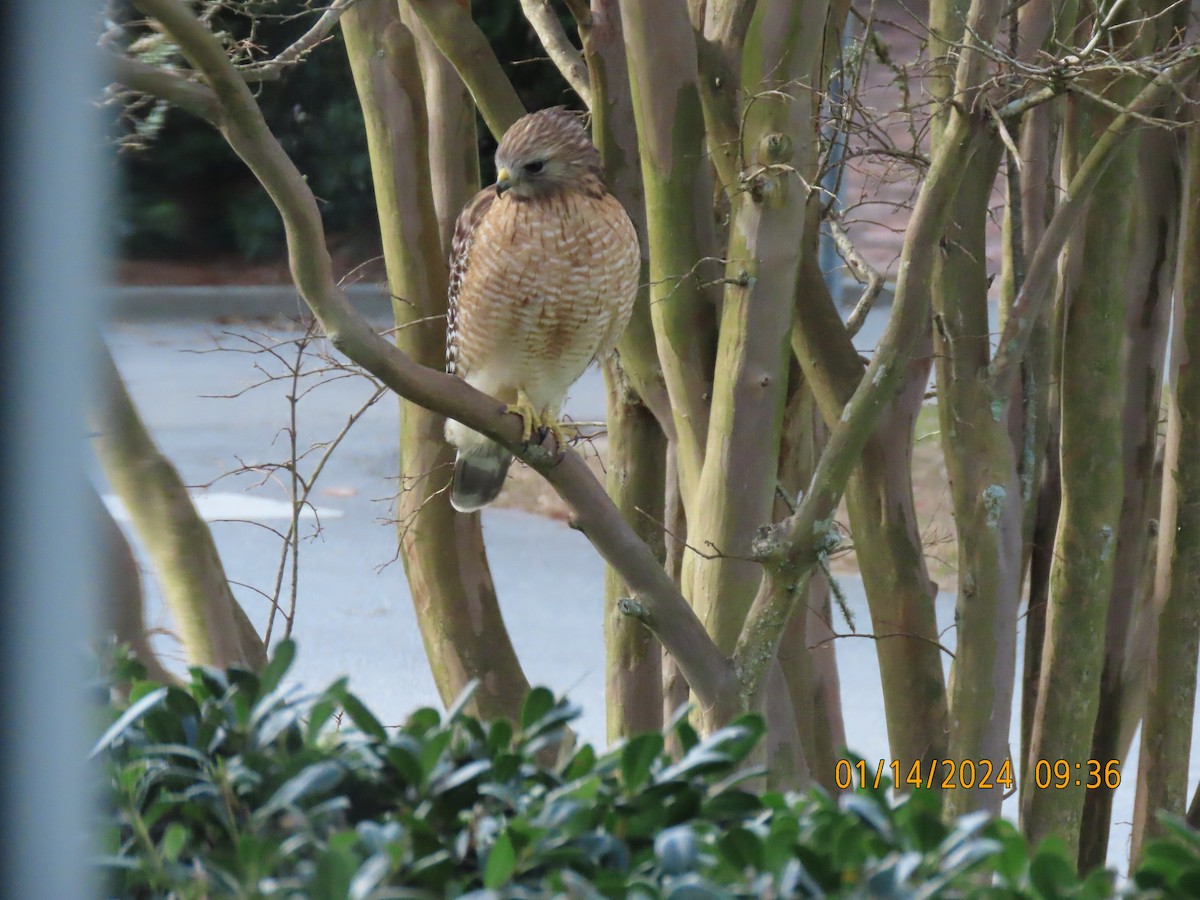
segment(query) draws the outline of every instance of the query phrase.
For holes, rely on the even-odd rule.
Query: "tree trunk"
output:
[[[89,416],[95,451],[111,488],[128,511],[133,528],[147,554],[191,665],[231,666],[240,665],[258,669],[267,662],[264,645],[232,593],[208,524],[200,517],[176,468],[158,449],[140,417],[106,347],[97,360],[98,381]]]
[[[1168,427],[1160,520],[1155,603],[1161,607],[1141,741],[1131,863],[1136,864],[1147,841],[1163,835],[1164,829],[1157,816],[1161,810],[1181,816],[1185,809],[1200,638],[1200,366],[1192,364],[1191,356],[1200,357],[1200,120],[1194,112],[1188,135],[1183,227],[1179,249],[1180,268],[1176,296]]]
[[[984,223],[1001,151],[998,140],[977,153],[959,191],[953,221],[946,231],[934,284],[934,334],[942,444],[951,487],[959,549],[959,587],[956,615],[958,630],[956,655],[951,676],[949,759],[989,762],[996,773],[1009,757],[1008,738],[1014,676],[1017,611],[1020,599],[1022,550],[1022,496],[1012,444],[1007,429],[1008,404],[995,399],[985,379],[990,356]],[[998,814],[1002,791],[994,789],[952,790],[947,796],[947,812],[956,815],[979,807]]]
[[[706,141],[699,97],[695,41],[686,10],[677,4],[652,4],[623,0],[619,5],[627,58],[645,197],[649,263],[650,309],[659,358],[670,399],[681,494],[689,519],[700,476],[708,425],[716,334],[711,293],[702,286],[698,271],[702,260],[715,254],[711,210],[712,184],[704,154],[697,151]]]
[[[1129,227],[1132,194],[1128,188],[1136,176],[1136,143],[1126,142],[1115,154],[1092,195],[1081,238],[1068,248],[1066,316],[1060,380],[1062,396],[1061,471],[1063,496],[1052,569],[1040,685],[1026,778],[1032,777],[1038,761],[1068,760],[1074,768],[1064,789],[1030,790],[1023,797],[1022,826],[1032,844],[1053,833],[1065,841],[1072,859],[1078,855],[1087,766],[1097,714],[1105,628],[1123,493],[1122,449],[1123,377],[1122,350],[1128,234],[1114,222]],[[1068,97],[1067,158],[1079,161],[1116,116],[1088,99]],[[1122,90],[1113,99],[1129,101],[1128,91]]]
[[[401,552],[432,673],[443,702],[449,705],[474,678],[480,681],[469,708],[480,717],[516,719],[529,686],[502,620],[484,549],[479,514],[461,515],[450,506],[446,488],[455,455],[443,436],[444,417],[402,399],[400,446],[401,491],[397,503]],[[390,290],[397,327],[397,342],[410,357],[431,369],[444,367],[447,273],[431,183],[428,151],[430,130],[415,41],[389,0],[363,0],[342,16],[342,28],[365,120]],[[455,109],[439,107],[436,113],[457,122]]]
[[[913,428],[924,394],[930,364],[929,351],[918,350],[911,361],[899,396],[885,408],[849,482],[846,497],[855,546],[874,549],[857,554],[875,633],[905,635],[875,642],[884,694],[891,757],[900,760],[930,759],[946,756],[946,691],[933,606],[937,588],[928,576],[913,501],[911,471]],[[805,231],[811,242],[805,256],[797,297],[796,320],[792,333],[792,348],[814,390],[826,427],[835,428],[863,373],[863,365],[838,314],[817,265],[815,217]],[[832,644],[822,651],[833,656]]]
[[[749,26],[742,72],[742,88],[758,97],[744,109],[741,140],[746,188],[733,196],[711,416],[695,515],[689,509],[689,543],[714,551],[711,559],[692,554],[685,559],[684,583],[694,607],[722,652],[731,653],[761,578],[761,568],[751,560],[751,543],[757,529],[770,521],[775,495],[783,405],[787,390],[788,348],[808,197],[804,186],[815,181],[816,145],[811,91],[799,87],[789,97],[780,90],[808,80],[820,51],[822,30],[803,28],[804,22],[825,21],[827,0],[808,0],[800,4],[759,2]]]
[[[625,375],[616,356],[607,363],[604,371],[608,397],[607,492],[632,529],[652,548],[661,561],[665,559],[665,536],[661,524],[664,520],[666,440],[653,414],[640,400]],[[621,613],[617,602],[630,594],[617,573],[609,566],[605,574],[606,710],[610,743],[645,731],[661,731],[663,724],[662,682],[662,651],[656,639],[639,621]]]
[[[1155,466],[1168,314],[1175,272],[1181,180],[1175,136],[1160,130],[1146,130],[1141,134],[1133,203],[1133,236],[1126,282],[1124,405],[1122,418],[1124,493],[1117,535],[1097,717],[1090,758],[1098,760],[1125,759],[1128,749],[1121,736],[1131,736],[1141,715],[1142,698],[1131,690],[1141,682],[1140,671],[1148,660],[1129,654],[1131,633],[1145,601],[1146,571],[1152,565],[1150,511],[1157,504]],[[1080,868],[1085,871],[1105,865],[1114,791],[1104,784],[1086,793],[1082,834]]]
[[[88,497],[95,530],[99,534],[100,556],[104,563],[103,616],[105,624],[110,628],[118,643],[126,645],[134,657],[145,667],[149,678],[162,683],[172,683],[176,680],[163,666],[150,643],[144,612],[144,597],[138,565],[132,549],[123,532],[95,490],[89,486]]]
[[[807,585],[807,602],[790,619],[777,654],[797,721],[799,736],[812,779],[832,795],[837,792],[835,780],[836,753],[844,744],[844,728],[840,728],[840,708],[834,721],[828,706],[827,683],[830,664],[836,680],[836,659],[834,646],[830,643],[811,651],[809,631],[822,613],[828,615],[828,584],[823,573],[814,573]],[[821,427],[813,396],[797,363],[792,361],[789,375],[789,397],[786,405],[778,466],[780,496],[776,497],[772,519],[779,522],[794,509],[795,499],[809,482],[819,452]]]

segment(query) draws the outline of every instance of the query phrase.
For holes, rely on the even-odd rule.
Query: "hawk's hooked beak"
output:
[[[500,168],[497,173],[496,192],[498,196],[502,196],[511,186],[511,177],[507,168]]]

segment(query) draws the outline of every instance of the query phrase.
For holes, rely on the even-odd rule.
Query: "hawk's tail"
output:
[[[451,488],[450,500],[453,507],[460,512],[473,512],[492,502],[503,488],[513,457],[508,451],[489,440],[461,447],[457,452]]]

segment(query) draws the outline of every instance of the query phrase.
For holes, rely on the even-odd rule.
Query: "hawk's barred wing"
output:
[[[450,374],[457,374],[459,358],[458,327],[458,307],[460,293],[468,264],[472,241],[478,223],[491,207],[497,196],[494,186],[480,191],[463,209],[456,221],[452,242],[449,266],[446,353],[446,371]]]

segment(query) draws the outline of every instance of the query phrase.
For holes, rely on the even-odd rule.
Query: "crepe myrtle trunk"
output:
[[[145,614],[141,575],[133,550],[124,533],[95,489],[89,485],[87,499],[104,566],[103,608],[102,613],[105,626],[111,630],[118,643],[126,646],[136,660],[146,667],[148,678],[168,685],[176,680],[174,676],[165,669],[151,645]]]
[[[694,35],[686,10],[679,3],[644,3],[639,0],[623,0],[618,4],[625,47],[647,220],[642,249],[649,257],[649,306],[658,356],[669,397],[680,490],[689,524],[693,519],[708,430],[716,336],[713,292],[702,284],[703,260],[717,256],[712,214],[713,183],[704,153],[705,131],[697,85],[698,75]]]
[[[589,80],[592,138],[600,153],[608,187],[629,213],[638,236],[643,261],[632,317],[604,371],[608,398],[607,445],[607,491],[629,526],[665,561],[667,460],[676,426],[656,347],[650,306],[649,249],[641,168],[638,164],[638,142],[619,5],[615,0],[593,0],[586,19],[578,25]],[[615,569],[608,566],[605,575],[606,708],[610,741],[648,730],[661,730],[664,719],[662,696],[663,654],[660,646],[639,621],[620,612],[619,602],[631,593]],[[685,524],[674,533],[685,534]]]
[[[1098,707],[1106,625],[1124,483],[1122,456],[1125,284],[1133,185],[1136,175],[1136,139],[1120,147],[1094,190],[1078,239],[1068,246],[1065,323],[1060,379],[1062,400],[1061,469],[1063,497],[1056,538],[1038,699],[1027,767],[1039,760],[1064,759],[1082,766],[1089,758]],[[1022,797],[1022,826],[1032,843],[1054,833],[1064,840],[1072,857],[1078,856],[1085,789],[1083,779],[1060,790],[1031,790]],[[1114,113],[1089,99],[1069,96],[1065,151],[1068,160],[1078,161],[1114,119]],[[1127,102],[1132,96],[1125,85],[1107,85],[1114,100]]]
[[[638,291],[630,321],[616,346],[623,373],[642,403],[652,412],[668,441],[675,441],[675,420],[662,366],[659,361],[651,309],[650,240],[647,226],[646,199],[639,159],[639,143],[620,10],[617,0],[593,0],[586,25],[580,25],[580,34],[591,85],[592,140],[600,153],[608,188],[627,211],[638,235],[642,265]]]
[[[98,376],[89,412],[89,426],[93,433],[92,445],[111,489],[128,512],[133,529],[146,552],[190,665],[262,667],[267,659],[262,641],[233,595],[208,524],[200,517],[176,468],[159,450],[140,416],[107,348],[103,348],[97,359]]]
[[[1146,842],[1165,834],[1160,812],[1183,815],[1185,811],[1200,634],[1200,366],[1193,361],[1200,358],[1200,119],[1193,110],[1187,137],[1186,173],[1174,321],[1168,425],[1157,552],[1158,558],[1154,603],[1160,608],[1156,645],[1153,649],[1141,743],[1134,820],[1132,863],[1136,863]]]
[[[470,704],[480,717],[515,719],[529,687],[502,620],[485,553],[479,514],[458,514],[450,506],[446,489],[455,453],[444,440],[444,417],[406,400],[401,400],[400,491],[396,504],[400,550],[433,676],[443,702],[450,704],[474,678],[480,680]],[[430,132],[445,130],[446,122],[430,127],[416,41],[401,21],[396,5],[385,0],[360,0],[342,19],[343,34],[366,125],[374,188],[399,344],[408,356],[433,369],[443,367],[447,276],[428,154]],[[457,121],[460,113],[449,96],[432,107],[434,117]],[[442,181],[447,198],[463,196],[463,186]],[[473,167],[463,161],[459,172],[470,173]]]
[[[1148,630],[1137,626],[1145,617],[1154,579],[1153,518],[1158,509],[1163,484],[1156,463],[1168,316],[1176,273],[1182,181],[1180,145],[1176,129],[1148,128],[1141,131],[1133,165],[1131,241],[1127,261],[1123,383],[1125,392],[1122,420],[1123,500],[1118,524],[1098,710],[1090,759],[1125,759],[1143,709],[1145,696],[1144,674],[1153,648],[1132,638]],[[1113,792],[1106,784],[1085,794],[1079,867],[1085,871],[1104,864],[1109,840]],[[1148,27],[1138,27],[1137,53],[1145,53],[1174,44],[1187,25],[1188,6],[1164,0],[1144,0],[1142,13],[1153,16]],[[1177,120],[1178,98],[1171,97],[1153,112],[1158,119]]]
[[[642,403],[622,370],[620,358],[614,355],[605,365],[604,372],[608,397],[607,492],[631,528],[650,546],[660,560],[665,560],[664,508],[667,442],[652,412]],[[604,603],[604,631],[606,654],[606,710],[610,743],[646,731],[661,731],[663,724],[662,682],[663,655],[658,641],[638,620],[622,614],[619,603],[629,593],[623,581],[611,566],[605,572]]]
[[[468,91],[452,65],[440,51],[424,24],[410,7],[404,2],[399,5],[401,21],[411,32],[416,43],[429,129],[428,154],[430,180],[441,241],[442,259],[449,259],[454,227],[459,213],[480,187],[480,166],[475,108]]]
[[[689,510],[689,544],[715,551],[706,557],[690,553],[685,559],[684,586],[694,607],[722,652],[732,653],[762,573],[751,558],[751,543],[757,529],[770,521],[775,495],[781,426],[790,356],[788,347],[808,196],[805,186],[815,181],[817,141],[809,80],[820,51],[822,31],[804,25],[825,20],[827,2],[816,0],[797,3],[760,2],[750,23],[741,60],[743,89],[749,95],[742,118],[741,151],[747,188],[732,196],[721,318],[711,412],[698,499]]]
[[[915,350],[898,397],[884,409],[848,484],[846,497],[850,529],[855,546],[873,549],[856,555],[864,583],[874,634],[888,636],[873,643],[879,661],[891,758],[899,760],[929,760],[946,757],[946,691],[934,611],[936,589],[927,572],[913,498],[911,466],[914,421],[922,401],[931,362],[929,349]],[[865,369],[835,306],[818,265],[815,218],[821,204],[813,201],[809,213],[812,222],[806,229],[807,249],[801,271],[791,345],[812,389],[826,428],[835,428]],[[820,652],[832,656],[832,643]],[[813,633],[809,644],[822,640]]]
[[[988,296],[984,225],[1001,152],[1000,140],[993,138],[977,153],[963,179],[950,224],[945,233],[934,278],[934,335],[940,422],[959,547],[959,585],[955,616],[958,628],[955,659],[952,665],[949,728],[949,757],[955,760],[988,761],[997,773],[1009,758],[1008,735],[1015,670],[1016,625],[1021,583],[1021,494],[1013,449],[1007,430],[1008,405],[995,399],[985,379],[989,358]],[[947,792],[947,809],[957,815],[978,807],[998,814],[1002,791],[981,788]]]
[[[1025,359],[1021,362],[1021,377],[1014,382],[1010,405],[1009,430],[1017,460],[1024,509],[1022,571],[1028,571],[1028,595],[1026,607],[1022,683],[1020,760],[1027,760],[1037,697],[1050,569],[1060,498],[1058,447],[1059,388],[1054,378],[1061,319],[1061,292],[1056,284],[1053,290],[1059,302],[1048,304],[1038,315]],[[1015,235],[1025,266],[1045,233],[1054,194],[1052,179],[1056,125],[1055,106],[1048,104],[1031,111],[1023,122],[1020,143],[1022,163],[1020,175],[1020,235]],[[1014,294],[1021,289],[1024,271],[1013,283]],[[1030,782],[1023,780],[1019,788],[1023,795]]]
[[[1039,676],[1050,553],[1058,508],[1057,451],[1057,388],[1052,378],[1055,312],[1048,303],[1038,313],[1018,379],[1013,382],[1009,399],[1008,429],[1016,458],[1023,510],[1021,572],[1028,572],[1029,595],[1026,609],[1022,681],[1020,761],[1027,758]],[[1046,231],[1057,194],[1055,165],[1059,114],[1057,104],[1047,103],[1028,111],[1019,124],[1017,157],[1009,153],[1006,162],[1006,196],[999,314],[1003,328],[1012,312],[1012,305],[1023,286],[1029,262]],[[1063,33],[1065,0],[1031,0],[1011,13],[1017,16],[1016,55],[1023,62],[1035,62],[1052,34]],[[1019,786],[1023,793],[1029,783],[1023,780]]]
[[[777,654],[796,716],[800,739],[812,778],[832,795],[837,793],[835,774],[836,760],[845,743],[833,643],[828,640],[830,608],[829,585],[824,573],[814,573],[808,583],[806,600],[789,621]],[[797,363],[793,359],[789,375],[789,395],[785,409],[779,460],[779,490],[775,502],[773,518],[777,521],[785,518],[794,509],[795,501],[809,482],[825,435],[814,398]]]
[[[1144,130],[1140,137],[1134,186],[1132,237],[1126,283],[1124,407],[1121,426],[1124,494],[1117,535],[1097,717],[1089,759],[1125,759],[1143,706],[1143,676],[1150,648],[1138,646],[1130,640],[1148,598],[1144,592],[1154,583],[1145,576],[1154,563],[1151,520],[1162,490],[1155,467],[1168,315],[1175,277],[1181,175],[1175,135],[1165,130]],[[1106,783],[1086,793],[1080,861],[1082,871],[1104,865],[1107,854],[1114,792]]]
[[[948,757],[956,761],[988,762],[997,773],[1009,757],[1008,736],[1015,665],[1016,624],[1021,582],[1021,500],[1015,456],[1009,437],[1007,403],[995,399],[985,378],[990,360],[985,223],[1003,146],[991,126],[982,126],[981,145],[964,175],[947,227],[941,236],[933,278],[933,333],[942,444],[950,486],[958,544],[959,575],[955,617],[957,625],[956,653],[950,680]],[[939,146],[956,92],[951,78],[958,43],[964,38],[966,0],[936,0],[930,4],[931,56],[935,62],[932,92],[944,105],[934,114],[932,146]],[[977,808],[999,813],[1001,790],[979,788],[947,792],[947,811],[957,815]]]

